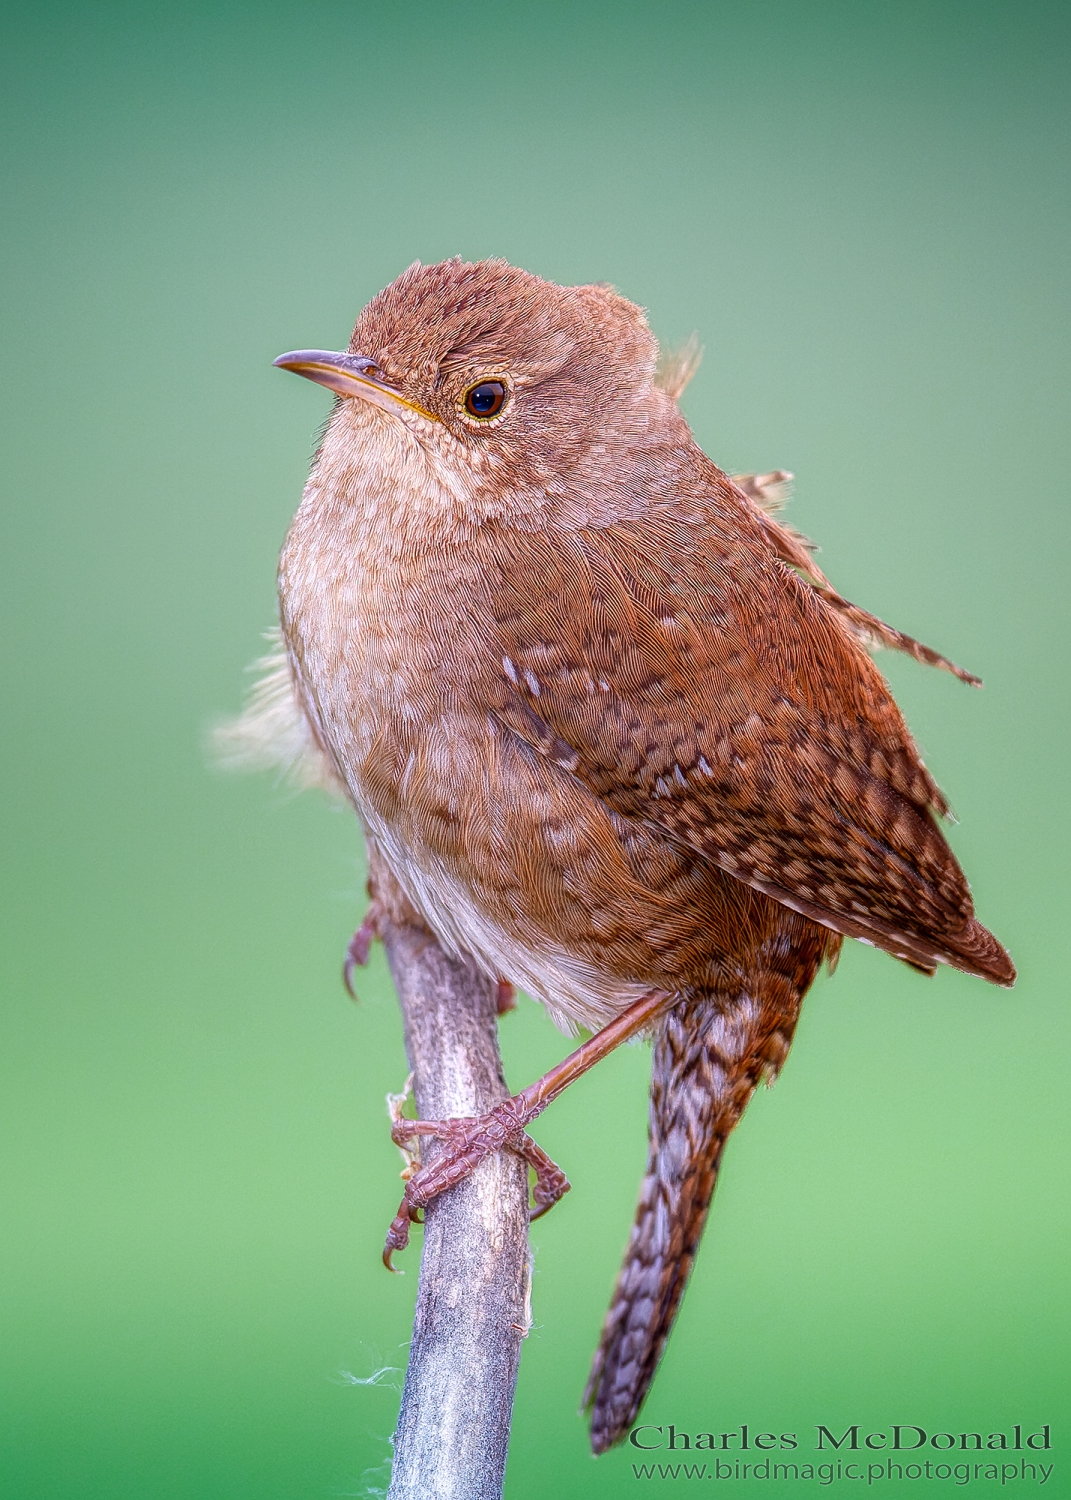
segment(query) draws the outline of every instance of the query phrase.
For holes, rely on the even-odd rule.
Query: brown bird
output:
[[[699,449],[676,403],[694,360],[662,365],[642,311],[605,285],[558,287],[499,261],[412,266],[362,311],[347,354],[303,350],[275,361],[339,393],[279,565],[283,660],[244,727],[318,763],[320,776],[343,786],[363,824],[379,885],[401,893],[445,947],[543,1002],[560,1026],[597,1033],[552,1073],[474,1125],[402,1122],[395,1138],[440,1133],[444,1153],[410,1181],[385,1254],[404,1245],[417,1210],[494,1148],[518,1150],[536,1170],[536,1211],[547,1208],[569,1185],[524,1129],[562,1088],[629,1034],[654,1029],[649,1158],[635,1223],[587,1389],[597,1453],[625,1435],[650,1385],[693,1263],[725,1143],[760,1079],[772,1080],[785,1060],[807,986],[850,935],[929,973],[941,962],[1007,986],[1015,979],[1010,957],[974,916],[968,885],[935,820],[947,810],[866,647],[889,644],[973,681],[965,672],[841,598],[816,568],[808,545],[770,513],[768,491],[783,475],[733,482]],[[374,910],[350,954],[358,960],[374,928]]]

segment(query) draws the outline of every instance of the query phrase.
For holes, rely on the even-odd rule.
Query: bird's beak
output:
[[[283,354],[273,361],[274,365],[294,372],[323,385],[345,397],[360,397],[396,415],[403,409],[415,411],[429,420],[440,420],[383,380],[374,361],[363,356],[316,350],[305,350]]]

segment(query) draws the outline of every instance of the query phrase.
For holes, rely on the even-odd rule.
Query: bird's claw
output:
[[[437,1136],[444,1148],[432,1165],[415,1170],[408,1178],[400,1208],[389,1229],[383,1253],[384,1264],[393,1271],[392,1254],[408,1245],[410,1223],[422,1223],[418,1213],[442,1192],[463,1180],[492,1152],[507,1149],[520,1156],[536,1174],[530,1218],[535,1219],[548,1211],[571,1187],[564,1173],[524,1130],[530,1119],[516,1109],[514,1100],[509,1099],[482,1116],[453,1118],[440,1121],[411,1120],[402,1116],[400,1104],[392,1115],[391,1138],[407,1156],[406,1144],[425,1136]]]
[[[379,924],[380,914],[377,902],[373,899],[364,920],[352,937],[348,945],[342,971],[343,982],[351,999],[358,999],[352,984],[354,971],[358,966],[363,967],[367,964],[373,942],[380,936]]]

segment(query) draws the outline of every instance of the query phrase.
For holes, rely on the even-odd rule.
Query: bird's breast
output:
[[[451,714],[465,705],[481,632],[478,586],[470,553],[444,529],[413,527],[402,506],[391,516],[370,501],[366,506],[319,484],[313,476],[284,546],[278,570],[281,622],[300,701],[315,735],[335,764],[362,815],[376,795],[403,795],[429,745],[441,743]]]

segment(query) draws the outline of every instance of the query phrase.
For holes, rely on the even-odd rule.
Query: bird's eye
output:
[[[470,387],[465,395],[464,405],[467,413],[474,417],[484,419],[496,416],[502,409],[507,399],[507,390],[503,382],[496,380],[487,380]]]

